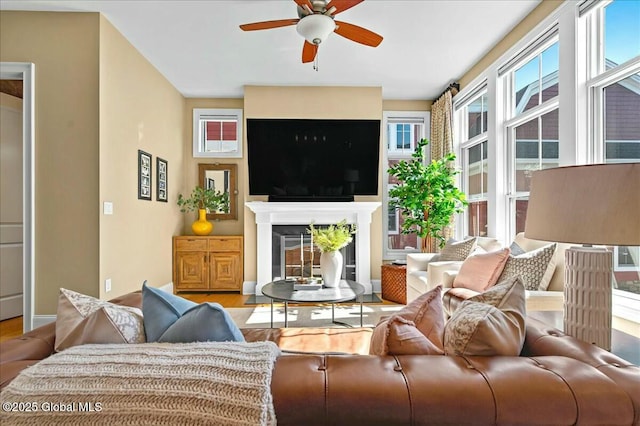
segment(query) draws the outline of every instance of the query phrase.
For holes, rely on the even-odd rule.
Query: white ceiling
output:
[[[364,46],[333,34],[319,47],[319,71],[315,72],[311,64],[301,64],[302,38],[293,26],[260,31],[246,32],[239,29],[240,24],[260,21],[297,18],[296,5],[292,0],[202,0],[198,1],[150,0],[48,0],[44,1],[16,0],[1,0],[0,10],[98,11],[102,13],[185,97],[243,97],[243,85],[334,86],[382,86],[384,99],[405,99],[428,100],[436,98],[451,82],[458,79],[499,41],[538,4],[540,0],[368,0],[338,15],[337,19],[369,29],[385,37],[378,48]]]

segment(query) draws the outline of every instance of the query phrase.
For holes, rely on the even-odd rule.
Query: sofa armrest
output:
[[[463,262],[459,261],[438,261],[436,262],[431,262],[427,269],[427,280],[430,288],[434,288],[438,285],[443,285],[443,288],[448,288],[452,286],[453,280],[453,276],[448,276],[445,278],[444,274],[450,272],[457,273],[459,270]]]
[[[453,283],[459,271],[455,270],[455,271],[451,270],[447,270],[442,273],[442,283],[443,288],[451,288],[453,287]]]
[[[415,271],[426,271],[429,263],[433,261],[439,254],[435,253],[409,253],[406,255],[407,267],[407,273]]]

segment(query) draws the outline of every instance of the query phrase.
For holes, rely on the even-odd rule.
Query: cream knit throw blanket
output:
[[[158,343],[136,344],[95,344],[72,347],[54,355],[25,370],[1,392],[0,424],[7,425],[181,425],[276,425],[276,420],[270,388],[273,366],[281,350],[272,342],[237,343],[231,342],[202,342],[183,344]]]

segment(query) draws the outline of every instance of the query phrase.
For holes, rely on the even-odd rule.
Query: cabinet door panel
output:
[[[211,289],[223,289],[238,290],[240,285],[239,279],[240,275],[240,256],[236,253],[232,254],[220,253],[211,253],[210,270],[211,275],[210,286]]]
[[[207,280],[208,266],[205,260],[206,256],[206,252],[181,252],[176,253],[177,283],[177,289],[207,289],[208,285]]]

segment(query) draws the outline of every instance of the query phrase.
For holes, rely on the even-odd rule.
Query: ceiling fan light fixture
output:
[[[321,14],[312,14],[300,19],[296,27],[298,33],[302,36],[310,43],[317,45],[321,43],[335,30],[336,26],[334,21],[331,17]]]

